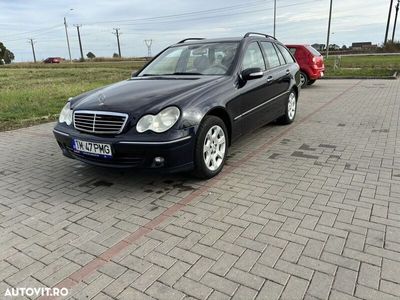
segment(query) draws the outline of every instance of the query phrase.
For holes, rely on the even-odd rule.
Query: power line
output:
[[[168,18],[174,18],[189,15],[208,14],[214,12],[230,10],[236,9],[240,9],[244,7],[263,5],[266,2],[259,0],[255,1],[248,2],[244,4],[243,3],[235,5],[222,7],[218,8],[205,10],[188,12],[177,14],[165,15],[153,17],[144,18],[128,19],[118,20],[102,21],[83,23],[86,25],[104,24],[109,23],[129,22],[144,21],[149,21]],[[270,1],[274,1],[272,0],[267,0]]]
[[[156,23],[160,24],[164,23],[175,22],[180,22],[200,20],[215,18],[227,17],[237,15],[249,14],[258,13],[265,11],[269,11],[275,8],[270,8],[253,10],[241,11],[236,13],[232,13],[226,14],[226,10],[233,7],[232,5],[231,7],[227,7],[210,10],[206,10],[198,12],[194,12],[182,14],[178,14],[151,18],[147,18],[128,20],[119,20],[99,22],[85,23],[86,25],[97,24],[109,23],[114,22],[131,22],[129,23],[119,25],[132,25],[136,21],[154,20],[168,17],[168,18],[180,16],[184,15],[204,13],[213,11],[216,12],[221,11],[222,14],[209,15],[200,17],[200,16],[195,17],[191,18],[172,20],[157,21],[142,23],[138,25],[152,25]],[[318,2],[321,2],[318,0],[311,0],[313,1],[308,1],[286,5],[277,6],[277,8],[285,8],[307,4]],[[60,27],[59,25],[55,27],[37,34],[36,36],[41,35]],[[7,41],[8,42],[16,41],[21,39],[16,39]],[[240,5],[236,5],[235,8],[239,8]],[[250,7],[246,3],[246,8]],[[260,5],[261,4],[257,4],[252,7]],[[242,3],[240,6],[244,6]],[[271,0],[269,1],[275,1]]]
[[[7,39],[4,41],[8,42],[12,42],[16,41],[25,40],[27,35],[28,36],[32,37],[37,37],[41,35],[46,34],[50,32],[54,31],[63,27],[63,26],[58,25],[60,26],[58,26],[54,28],[50,28],[44,31],[42,31],[39,33],[29,35],[24,33],[25,37],[22,37],[14,39],[8,40]]]
[[[180,23],[188,21],[202,20],[215,18],[228,17],[239,15],[258,13],[266,11],[270,11],[274,9],[273,6],[272,8],[260,9],[236,12],[234,13],[222,14],[214,15],[210,15],[199,17],[190,18],[174,20],[157,21],[153,22],[139,23],[134,23],[130,22],[126,23],[117,23],[120,25],[146,25],[163,24],[173,22],[178,22]],[[290,4],[288,5],[277,6],[277,10],[279,8],[285,8],[302,5],[305,4],[309,4],[313,3],[320,2],[319,0],[310,0],[312,1],[307,1],[299,3]]]
[[[2,38],[7,38],[8,36],[12,36],[12,37],[20,35],[24,35],[37,32],[44,31],[49,31],[47,30],[52,29],[58,28],[61,26],[59,25],[55,25],[55,26],[44,28],[39,29],[30,31],[23,32],[10,34],[3,35]]]
[[[112,33],[115,34],[117,38],[117,42],[118,48],[119,57],[121,58],[121,54],[120,41],[119,37],[121,33],[119,32],[120,28],[114,28],[115,32]]]

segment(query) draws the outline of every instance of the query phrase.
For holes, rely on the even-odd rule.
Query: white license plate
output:
[[[73,149],[78,152],[80,152],[91,155],[105,157],[111,158],[112,156],[111,145],[84,141],[75,139],[73,141]]]

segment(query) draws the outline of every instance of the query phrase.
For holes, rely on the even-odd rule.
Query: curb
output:
[[[319,78],[324,80],[337,79],[346,79],[367,80],[372,80],[370,79],[377,80],[397,80],[400,76],[400,75],[397,71],[391,76],[382,76],[378,77],[374,76],[358,76],[360,77],[352,76],[330,76],[321,78]]]

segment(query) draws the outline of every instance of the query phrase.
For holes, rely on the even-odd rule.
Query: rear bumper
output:
[[[194,159],[195,135],[193,130],[189,135],[177,139],[166,141],[145,141],[147,142],[117,139],[110,137],[101,137],[82,134],[77,131],[69,132],[56,127],[53,132],[56,139],[64,155],[70,158],[77,159],[83,162],[97,166],[119,168],[127,168],[156,169],[168,172],[175,172],[193,169],[194,165],[193,161]],[[112,151],[112,158],[106,158],[77,151],[72,147],[74,139],[97,143],[110,144]],[[162,163],[154,161],[156,157],[164,159]]]
[[[308,68],[308,69],[304,71],[306,72],[310,80],[316,80],[322,78],[324,76],[325,68],[318,68],[316,69],[312,68]]]

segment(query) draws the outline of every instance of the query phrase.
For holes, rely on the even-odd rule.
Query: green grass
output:
[[[6,130],[44,122],[55,119],[66,102],[68,98],[96,88],[105,85],[123,80],[129,78],[132,70],[140,67],[144,62],[120,62],[110,63],[108,62],[81,63],[52,65],[37,64],[32,67],[33,64],[17,64],[10,66],[0,68],[0,130]]]
[[[74,96],[95,88],[129,78],[132,71],[141,67],[146,62],[142,60],[118,60],[111,61],[76,62],[72,63],[64,62],[60,64],[26,63],[21,63],[4,66],[0,66],[0,131],[21,127],[51,120],[55,120],[61,109],[69,97]],[[326,77],[382,77],[391,76],[396,71],[400,71],[400,56],[372,56],[342,57],[341,68],[333,71],[334,57],[330,56],[326,61]]]
[[[333,77],[352,77],[356,78],[369,77],[383,77],[392,76],[395,72],[400,70],[400,56],[342,56],[340,63],[340,68],[335,70],[334,67],[335,60],[335,56],[331,56],[327,59],[325,59],[326,73],[326,78]]]

